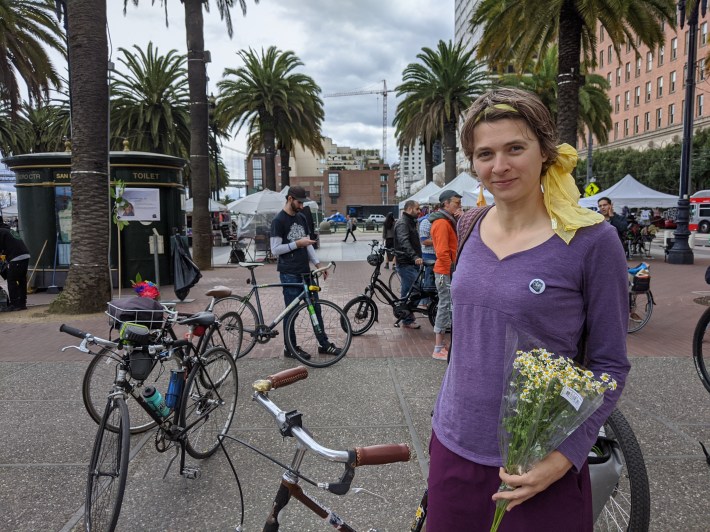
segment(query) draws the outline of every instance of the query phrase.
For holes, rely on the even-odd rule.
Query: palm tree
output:
[[[625,0],[613,2],[606,0],[549,0],[542,2],[538,0],[481,0],[471,19],[472,31],[482,26],[483,34],[478,46],[478,58],[486,60],[491,67],[501,70],[511,64],[516,71],[523,71],[532,59],[542,56],[552,42],[558,42],[558,86],[558,104],[560,111],[557,122],[561,140],[576,147],[579,100],[579,89],[582,83],[580,73],[582,64],[589,68],[596,67],[597,23],[603,27],[618,55],[622,44],[628,44],[638,53],[638,40],[653,50],[664,41],[662,22],[675,27],[675,0]]]
[[[191,191],[194,203],[192,227],[193,233],[193,257],[199,269],[211,269],[212,231],[208,204],[210,188],[209,170],[207,81],[204,41],[204,21],[202,7],[209,8],[209,0],[181,0],[184,6],[188,60],[188,80],[190,99],[190,155]],[[230,10],[235,4],[235,0],[215,0],[221,19],[225,21],[230,39],[233,34]],[[246,0],[238,0],[242,13],[246,15]],[[160,0],[160,4],[165,7],[167,25],[167,0]],[[136,7],[140,0],[130,0]],[[129,1],[124,0],[124,12]]]
[[[232,128],[236,127],[237,132],[246,124],[248,128],[249,146],[249,156],[253,155],[263,146],[265,157],[265,188],[276,190],[275,169],[275,150],[277,138],[281,149],[292,150],[296,141],[317,154],[323,152],[320,135],[321,123],[324,116],[323,103],[319,96],[320,88],[308,75],[293,72],[295,68],[304,65],[292,51],[283,52],[272,46],[259,54],[251,49],[238,52],[245,65],[237,69],[225,69],[223,79],[217,84],[220,92],[216,113]]]
[[[583,76],[584,84],[580,87],[579,98],[578,136],[586,140],[585,130],[589,127],[600,144],[606,144],[608,140],[608,133],[612,126],[612,107],[606,92],[609,88],[609,84],[603,76],[588,73]],[[557,65],[558,57],[557,45],[553,44],[549,47],[535,67],[526,69],[528,73],[522,74],[506,74],[499,76],[499,83],[508,86],[513,86],[528,90],[537,94],[552,114],[553,118],[557,118],[559,110],[558,103]]]
[[[24,82],[30,100],[39,101],[48,97],[48,92],[51,87],[59,88],[61,84],[60,79],[47,53],[47,48],[54,50],[66,57],[63,30],[54,16],[54,2],[50,0],[0,0],[0,101],[8,104],[14,115],[19,109],[21,99],[19,77]]]
[[[440,40],[435,51],[426,47],[416,56],[422,63],[410,63],[403,72],[403,83],[395,89],[398,96],[404,95],[412,100],[410,105],[421,112],[430,114],[443,134],[445,167],[445,182],[449,183],[456,175],[456,129],[459,121],[475,98],[483,92],[487,85],[488,74],[473,60],[471,51],[465,51],[460,43],[454,44]]]
[[[13,154],[65,151],[65,143],[70,135],[70,115],[68,99],[62,99],[49,103],[39,103],[35,105],[24,103],[18,115],[14,121],[13,128],[15,132],[15,142],[12,150]]]
[[[72,260],[63,292],[50,304],[50,312],[88,313],[103,310],[111,296],[109,270],[106,258],[109,254],[108,143],[108,46],[106,32],[95,29],[106,27],[106,0],[73,0],[67,3],[69,75],[73,101],[71,183],[73,200],[72,217]]]
[[[420,142],[424,148],[425,170],[425,183],[433,182],[433,146],[435,141],[441,139],[441,133],[436,118],[426,111],[421,109],[415,95],[408,95],[398,104],[393,123],[399,149],[407,147],[411,148],[416,142]]]
[[[114,149],[120,149],[123,138],[130,138],[130,145],[132,149],[185,157],[189,155],[190,139],[189,97],[187,78],[186,59],[175,50],[171,50],[165,55],[161,55],[151,41],[145,52],[135,45],[135,54],[123,48],[118,49],[124,55],[118,59],[125,68],[125,72],[118,71],[111,87],[112,96],[111,127],[113,135],[112,144]]]

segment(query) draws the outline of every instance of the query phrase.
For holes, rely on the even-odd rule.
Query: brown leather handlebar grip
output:
[[[411,458],[411,452],[409,446],[405,444],[389,444],[385,445],[377,445],[365,447],[355,447],[356,460],[354,466],[356,467],[364,465],[380,465],[398,462],[408,462]]]
[[[303,366],[299,366],[297,367],[288,369],[267,377],[267,379],[271,384],[271,388],[275,389],[289,385],[300,380],[306,379],[308,376],[308,370]]]

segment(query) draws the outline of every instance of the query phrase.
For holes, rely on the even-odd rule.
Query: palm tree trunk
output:
[[[276,191],[275,168],[275,135],[273,129],[267,128],[263,132],[265,156],[265,173],[264,177],[265,179],[264,183],[265,187],[273,191]]]
[[[425,141],[424,144],[425,173],[425,183],[428,184],[433,181],[433,141]]]
[[[559,26],[561,29],[559,39],[558,64],[558,109],[565,112],[558,112],[558,132],[561,141],[576,147],[577,143],[577,124],[579,113],[579,92],[581,81],[580,70],[581,36],[583,21],[576,9],[574,0],[565,0],[561,9]]]
[[[188,52],[188,80],[190,99],[190,158],[193,205],[192,228],[194,261],[200,269],[211,269],[212,241],[212,230],[208,204],[210,183],[209,174],[208,130],[208,110],[206,88],[207,79],[204,57],[204,29],[202,7],[202,0],[184,0],[187,48]]]
[[[111,297],[108,261],[108,238],[110,226],[108,162],[108,49],[106,32],[96,30],[106,28],[106,0],[74,0],[68,3],[68,48],[73,107],[73,127],[71,173],[72,201],[72,229],[71,264],[62,294],[50,306],[50,312],[85,313],[105,310],[105,304]]]
[[[447,184],[453,180],[456,176],[456,124],[455,120],[446,120],[444,123],[444,152],[445,174],[445,184]]]
[[[284,148],[279,149],[281,168],[280,172],[281,184],[282,189],[287,186],[290,186],[290,153],[288,149]]]

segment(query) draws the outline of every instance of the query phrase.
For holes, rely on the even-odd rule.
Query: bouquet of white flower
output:
[[[499,430],[499,441],[505,469],[509,474],[522,475],[554,450],[602,404],[604,391],[616,389],[616,382],[606,374],[601,374],[597,380],[592,372],[579,367],[570,359],[557,356],[541,347],[528,351],[516,350],[502,403]],[[491,532],[497,531],[508,504],[508,500],[498,500]],[[498,491],[508,490],[508,486],[502,483]]]

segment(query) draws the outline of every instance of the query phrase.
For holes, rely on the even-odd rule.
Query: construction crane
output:
[[[382,95],[383,99],[383,122],[382,145],[382,157],[383,163],[386,163],[387,133],[387,94],[390,92],[394,92],[394,89],[387,89],[386,80],[382,80],[383,86],[382,90],[353,91],[333,93],[323,95],[323,97],[333,97],[350,96],[372,94]]]

